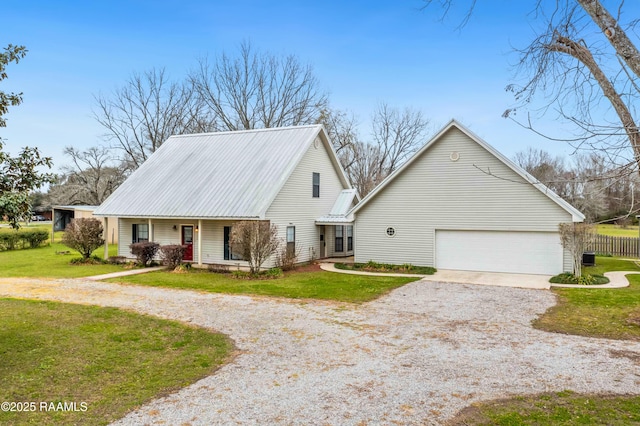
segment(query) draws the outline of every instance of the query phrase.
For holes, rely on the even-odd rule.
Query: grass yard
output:
[[[395,288],[418,279],[409,277],[383,277],[352,275],[322,271],[306,272],[294,272],[286,273],[282,278],[259,280],[235,279],[229,274],[212,273],[204,270],[192,270],[187,273],[176,273],[161,271],[109,280],[113,282],[125,282],[134,284],[163,287],[198,290],[217,293],[260,295],[300,299],[304,298],[330,300],[357,303],[373,300]]]
[[[487,402],[469,407],[464,410],[447,424],[454,425],[502,425],[506,426],[525,425],[596,425],[619,426],[640,423],[640,396],[612,396],[576,394],[570,391],[554,393]]]
[[[0,277],[37,277],[70,278],[89,276],[109,273],[123,270],[123,266],[106,264],[92,265],[69,265],[71,259],[81,257],[78,253],[59,243],[55,243],[51,245],[32,249],[5,251],[0,252]],[[108,250],[110,255],[116,255],[117,245],[111,245]],[[105,253],[102,246],[93,253],[101,257]],[[56,252],[66,252],[70,254],[56,254]]]
[[[631,225],[626,228],[621,228],[620,226],[612,224],[597,224],[597,233],[601,235],[615,236],[624,237],[638,237],[639,235],[638,226],[631,226]]]
[[[188,385],[216,370],[228,358],[234,346],[225,336],[175,322],[136,314],[111,308],[0,298],[0,401],[19,402],[47,402],[75,402],[78,410],[82,402],[86,403],[86,411],[71,411],[0,412],[0,424],[9,425],[107,424],[119,418],[132,409],[153,398]]]
[[[600,337],[616,339],[640,340],[640,275],[633,275],[629,275],[630,287],[615,289],[563,289],[557,288],[553,290],[558,296],[558,304],[550,309],[533,323],[535,327],[546,331],[579,335],[593,337]],[[615,258],[597,257],[596,262],[597,266],[584,268],[585,273],[594,274],[600,274],[610,271],[636,271],[640,274],[640,268],[632,262]]]

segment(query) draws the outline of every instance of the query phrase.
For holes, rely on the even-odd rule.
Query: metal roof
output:
[[[357,203],[358,199],[357,191],[354,189],[346,189],[341,191],[336,200],[329,214],[316,219],[316,224],[328,224],[351,223],[354,221],[353,215],[349,215],[347,214],[351,208],[354,199]]]
[[[350,187],[321,125],[172,136],[106,200],[93,214],[101,216],[190,218],[264,218],[266,211],[305,153],[318,135],[329,152],[341,178],[346,186]]]
[[[88,211],[92,211],[96,210],[99,206],[89,205],[61,205],[57,206],[53,206],[52,208],[58,210],[77,210]]]
[[[585,216],[578,210],[519,166],[506,157],[455,119],[452,119],[449,123],[399,168],[389,175],[360,202],[348,213],[353,215],[371,200],[391,182],[414,162],[418,158],[432,146],[448,131],[452,128],[456,128],[464,133],[472,140],[487,150],[508,167],[523,178],[557,204],[571,215],[574,222],[581,222],[585,220]]]

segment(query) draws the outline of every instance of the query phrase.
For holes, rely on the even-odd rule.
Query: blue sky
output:
[[[440,22],[440,9],[421,10],[421,0],[387,1],[297,1],[137,0],[83,1],[7,0],[2,4],[3,28],[0,45],[21,44],[30,49],[27,57],[17,65],[9,65],[9,78],[0,83],[2,91],[24,91],[24,104],[9,110],[7,128],[0,130],[9,150],[15,152],[21,146],[38,146],[45,154],[53,157],[57,168],[68,161],[62,154],[64,146],[87,147],[98,144],[103,130],[92,117],[95,94],[107,94],[123,84],[132,73],[163,66],[173,78],[180,79],[195,66],[198,58],[236,51],[242,41],[249,40],[256,48],[276,54],[296,54],[302,62],[311,64],[323,88],[328,90],[333,107],[352,110],[359,119],[363,136],[367,136],[369,119],[376,103],[386,101],[392,106],[410,106],[421,110],[432,121],[435,131],[454,117],[509,157],[528,146],[540,147],[559,154],[572,152],[568,146],[546,140],[501,117],[502,112],[513,103],[512,96],[503,89],[512,81],[514,57],[511,46],[525,47],[536,24],[529,14],[532,1],[520,2],[501,0],[480,3],[468,25],[459,32],[455,28],[462,14],[451,11],[451,19]]]

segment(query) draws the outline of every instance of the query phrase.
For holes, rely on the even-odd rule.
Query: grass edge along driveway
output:
[[[234,278],[229,274],[214,273],[204,270],[192,270],[186,273],[175,273],[167,271],[162,271],[111,279],[106,281],[120,283],[194,290],[218,293],[252,295],[279,297],[295,299],[315,299],[354,303],[361,303],[376,299],[394,289],[420,279],[413,277],[384,277],[344,274],[324,271],[302,272],[287,272],[282,278],[259,280],[251,280]]]
[[[200,328],[119,309],[54,302],[0,298],[0,359],[0,401],[13,402],[28,402],[69,403],[76,402],[77,411],[60,411],[0,412],[0,425],[23,424],[54,425],[61,424],[106,424],[123,416],[129,411],[150,400],[181,388],[211,374],[231,357],[234,345],[226,336]],[[84,401],[86,410],[80,410]]]
[[[534,327],[545,331],[599,338],[640,341],[640,274],[640,268],[634,262],[608,257],[596,257],[596,267],[585,268],[585,273],[600,274],[611,271],[638,271],[638,274],[627,275],[631,285],[625,288],[611,289],[557,288],[552,290],[558,298],[558,303],[533,322]],[[516,397],[478,403],[464,409],[447,424],[454,425],[580,425],[584,424],[603,425],[623,425],[640,423],[640,395],[591,395],[579,394],[568,391]],[[616,355],[632,357],[640,363],[640,355],[632,352]]]

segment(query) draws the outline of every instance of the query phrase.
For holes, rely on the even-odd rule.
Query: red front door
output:
[[[188,261],[193,261],[193,234],[194,226],[182,226],[182,244],[185,248],[183,260]]]

